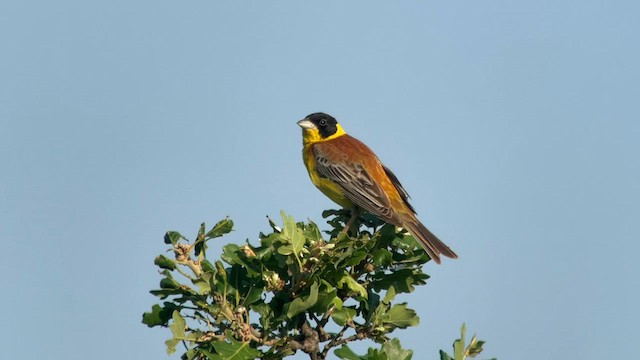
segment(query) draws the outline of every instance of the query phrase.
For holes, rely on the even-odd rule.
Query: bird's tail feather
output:
[[[421,223],[416,219],[412,219],[403,224],[404,226],[422,246],[427,253],[437,264],[441,264],[440,255],[455,259],[458,257],[453,251],[436,236],[432,233]]]

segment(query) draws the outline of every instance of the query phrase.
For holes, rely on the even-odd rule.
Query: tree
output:
[[[398,339],[388,337],[394,330],[419,325],[418,315],[407,304],[393,302],[397,294],[411,292],[430,277],[423,272],[423,265],[430,260],[412,236],[369,215],[362,216],[347,235],[343,230],[349,214],[345,211],[327,210],[323,214],[332,228],[329,232],[329,240],[325,240],[317,225],[312,222],[295,222],[293,218],[282,213],[283,227],[269,219],[271,234],[259,233],[260,244],[226,244],[220,260],[211,261],[206,258],[207,242],[231,232],[234,223],[227,217],[208,230],[204,223],[200,225],[195,241],[191,242],[178,232],[168,231],[163,239],[173,252],[173,259],[163,255],[156,257],[155,263],[161,270],[160,289],[150,291],[164,302],[153,306],[151,311],[143,314],[143,323],[150,327],[161,326],[170,328],[172,336],[166,343],[168,354],[174,353],[181,342],[185,347],[182,359],[280,359],[301,350],[314,360],[326,359],[331,351],[340,359],[383,360],[410,360],[414,352],[402,348]],[[441,351],[441,360],[462,360],[461,355],[474,356],[482,350],[482,342],[474,339],[465,353],[463,331],[461,350],[454,345],[454,358]],[[356,355],[348,346],[348,342],[369,339],[381,344],[379,349],[370,348],[365,356]]]

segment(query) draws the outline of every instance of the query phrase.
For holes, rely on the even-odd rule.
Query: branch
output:
[[[289,345],[293,351],[301,350],[309,355],[312,360],[319,360],[318,356],[319,354],[319,345],[320,339],[317,331],[316,331],[310,326],[306,320],[301,327],[302,335],[304,336],[304,340],[302,342],[294,340],[293,339],[289,341]]]
[[[202,273],[202,269],[199,261],[193,261],[191,258],[190,252],[193,246],[179,242],[174,245],[174,252],[176,260],[179,264],[185,265],[189,267],[198,278]],[[181,272],[185,276],[193,280],[191,277]]]
[[[332,305],[323,315],[322,319],[318,322],[316,329],[319,331],[326,325],[331,315],[335,310],[335,305]]]
[[[352,336],[345,338],[341,338],[349,328],[355,328],[354,323],[346,323],[343,327],[339,333],[334,337],[332,339],[324,348],[322,352],[322,357],[325,358],[328,354],[330,349],[355,340],[360,340],[366,337],[363,332],[358,332]]]

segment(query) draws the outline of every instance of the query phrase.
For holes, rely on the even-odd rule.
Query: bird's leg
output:
[[[351,210],[351,217],[347,222],[341,232],[345,233],[349,233],[348,232],[350,228],[360,215],[360,211],[358,207],[353,207]]]

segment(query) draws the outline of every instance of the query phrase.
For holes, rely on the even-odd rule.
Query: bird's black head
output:
[[[337,120],[333,117],[329,115],[324,113],[319,112],[308,115],[305,119],[311,121],[315,125],[319,132],[322,138],[327,138],[336,133],[338,129],[337,124]]]

